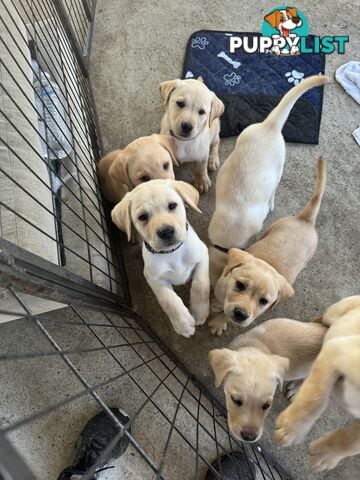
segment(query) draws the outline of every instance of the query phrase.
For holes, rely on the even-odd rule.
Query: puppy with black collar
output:
[[[209,294],[210,290],[208,250],[186,219],[185,203],[197,211],[201,213],[197,206],[199,199],[199,193],[195,188],[185,182],[172,180],[154,180],[139,185],[125,196],[115,207],[112,211],[112,219],[119,229],[125,232],[130,241],[132,224],[143,240],[142,251],[144,262],[144,275],[150,287],[156,296],[162,308],[169,318],[175,331],[179,334],[190,338],[195,332],[195,325],[204,324],[209,314]],[[173,289],[173,285],[181,285],[185,284],[192,279],[190,294],[190,308],[188,309]]]
[[[219,118],[224,111],[224,106],[220,99],[204,84],[200,76],[198,79],[174,80],[162,82],[159,86],[162,106],[167,109],[161,122],[161,133],[172,136],[175,142],[177,159],[179,163],[194,162],[194,184],[200,193],[207,192],[211,184],[207,171],[215,171],[220,165],[218,152],[219,142],[220,122]]]

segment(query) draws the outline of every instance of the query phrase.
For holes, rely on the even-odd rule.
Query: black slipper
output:
[[[256,468],[253,461],[243,453],[239,452],[234,452],[230,453],[225,453],[212,462],[211,466],[218,472],[217,476],[209,467],[204,480],[219,480],[219,475],[222,480],[254,480],[256,477]]]
[[[88,422],[81,433],[77,443],[73,464],[65,469],[58,478],[58,480],[79,480],[94,466],[108,446],[118,433],[120,429],[104,410]],[[110,461],[120,457],[124,453],[128,446],[129,440],[127,436],[123,435],[119,440],[112,450],[102,461],[91,480],[99,480],[99,473],[111,467],[106,467]],[[122,410],[115,408],[111,408],[112,413],[116,416],[121,424],[125,427],[130,421],[130,417]]]

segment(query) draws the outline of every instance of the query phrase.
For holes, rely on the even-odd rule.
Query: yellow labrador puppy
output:
[[[197,206],[199,198],[199,193],[195,188],[185,182],[172,180],[153,180],[138,186],[133,190],[125,195],[123,199],[112,211],[112,220],[121,230],[125,232],[130,240],[132,223],[143,240],[142,253],[144,261],[144,275],[150,287],[156,296],[162,308],[169,318],[175,331],[179,334],[188,337],[194,334],[196,325],[202,325],[206,320],[209,313],[209,295],[210,287],[208,265],[208,253],[207,248],[187,222],[184,202],[197,211],[201,213]],[[192,280],[190,295],[190,312],[173,289],[173,285],[182,285]]]
[[[209,361],[215,375],[215,386],[219,387],[223,382],[228,414],[228,422],[231,433],[242,441],[249,442],[255,442],[262,436],[264,420],[272,404],[276,388],[285,380],[297,380],[305,378],[321,348],[324,336],[327,330],[324,325],[311,322],[307,323],[284,318],[270,320],[244,334],[237,337],[231,342],[228,348],[216,349],[209,352]]]
[[[209,323],[213,333],[221,334],[226,328],[227,318],[242,327],[246,327],[266,311],[294,295],[292,285],[298,275],[315,253],[318,241],[315,225],[326,183],[326,163],[320,156],[317,166],[316,185],[312,196],[304,208],[298,215],[281,219],[272,224],[259,241],[255,243],[245,251],[234,248],[230,249],[228,255],[228,262],[215,286],[214,292],[217,302],[214,306],[213,311],[219,313]]]
[[[312,76],[304,80],[289,91],[263,122],[251,125],[242,132],[238,138],[235,148],[219,170],[216,181],[216,208],[208,228],[209,238],[214,247],[210,248],[210,271],[211,281],[213,285],[219,277],[224,266],[220,267],[225,257],[224,249],[235,248],[245,248],[252,236],[260,232],[264,221],[269,213],[274,207],[275,192],[281,178],[285,161],[285,144],[282,132],[283,127],[294,104],[309,89],[323,85],[329,82],[329,78],[325,76]]]
[[[281,445],[286,446],[301,443],[316,421],[326,409],[331,394],[358,420],[343,428],[325,435],[310,443],[309,451],[311,464],[314,470],[319,471],[332,469],[344,458],[355,455],[360,454],[360,296],[353,296],[344,299],[333,305],[326,310],[322,318],[322,323],[329,328],[324,340],[323,346],[313,365],[309,375],[296,394],[294,402],[278,417],[276,424],[276,439]]]
[[[129,144],[125,149],[112,151],[100,160],[98,168],[98,173],[103,192],[105,196],[110,202],[115,203],[119,202],[124,196],[128,192],[141,183],[154,179],[175,179],[173,165],[178,165],[176,158],[176,148],[173,138],[165,135],[153,134],[154,135],[139,138]]]
[[[207,170],[213,171],[219,167],[219,158],[218,154],[220,123],[219,118],[224,110],[224,105],[213,92],[209,90],[203,82],[201,76],[197,80],[193,79],[182,80],[177,79],[160,83],[160,90],[161,102],[166,111],[161,123],[161,134],[171,134],[175,140],[177,152],[177,158],[180,163],[189,162],[195,162],[194,174],[195,180],[194,184],[200,193],[207,192],[211,183]]]

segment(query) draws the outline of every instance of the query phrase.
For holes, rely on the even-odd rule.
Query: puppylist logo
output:
[[[270,51],[277,55],[293,55],[311,53],[317,53],[330,54],[335,52],[341,54],[345,54],[345,46],[349,41],[349,36],[326,36],[322,37],[316,36],[309,38],[309,26],[306,18],[302,12],[294,7],[284,6],[280,6],[273,9],[264,17],[261,36],[246,36],[240,37],[234,36],[230,37],[230,43],[229,47],[230,53],[235,53],[237,49],[241,48],[248,53],[266,53]]]

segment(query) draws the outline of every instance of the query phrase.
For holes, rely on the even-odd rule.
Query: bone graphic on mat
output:
[[[236,69],[241,66],[241,63],[237,61],[232,60],[224,51],[221,51],[217,56],[217,57],[222,58],[230,64]]]

